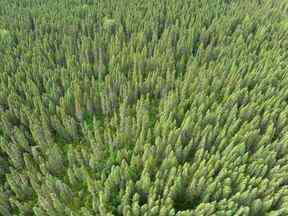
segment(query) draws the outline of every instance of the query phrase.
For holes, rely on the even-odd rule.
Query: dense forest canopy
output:
[[[0,0],[0,215],[43,216],[216,216],[288,216],[288,1],[275,0],[102,0]]]

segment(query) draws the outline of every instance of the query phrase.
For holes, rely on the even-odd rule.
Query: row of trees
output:
[[[224,0],[212,1],[186,0],[182,1],[170,0],[141,1],[131,0],[80,0],[45,1],[23,0],[0,0],[0,215],[75,216],[82,215],[165,216],[252,215],[283,216],[288,215],[288,148],[287,137],[288,122],[287,35],[287,4],[281,1],[248,1]]]

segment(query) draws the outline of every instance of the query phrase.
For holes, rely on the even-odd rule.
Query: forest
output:
[[[288,0],[86,0],[0,0],[0,216],[288,216]]]

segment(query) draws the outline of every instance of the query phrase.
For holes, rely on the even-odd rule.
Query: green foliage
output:
[[[128,0],[60,0],[0,0],[0,215],[73,216],[109,215],[138,216],[257,216],[288,216],[288,142],[287,37],[287,1],[189,0],[158,0],[150,1]]]
[[[4,29],[0,29],[0,36],[1,40],[5,40],[9,35],[9,31]]]

